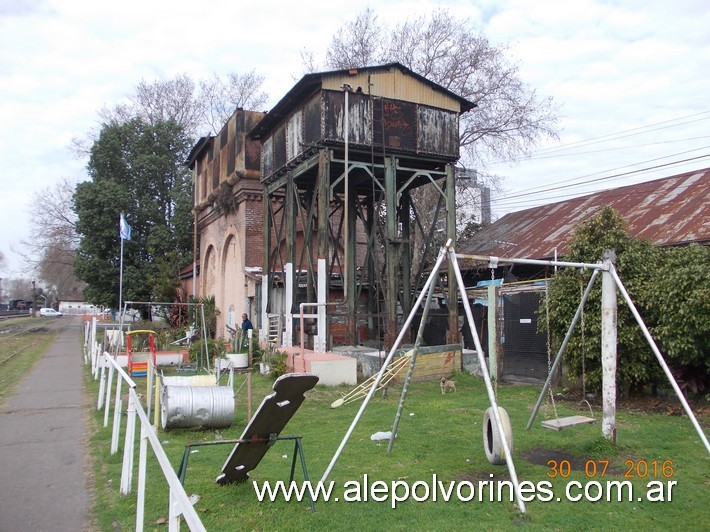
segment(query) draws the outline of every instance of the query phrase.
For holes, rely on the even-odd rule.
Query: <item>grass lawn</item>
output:
[[[387,441],[370,441],[372,433],[391,430],[402,388],[394,387],[386,397],[376,393],[328,479],[334,481],[333,495],[341,501],[316,502],[316,512],[311,512],[307,502],[258,502],[252,482],[288,480],[294,450],[293,441],[277,441],[245,484],[220,486],[214,482],[232,447],[228,445],[197,447],[191,452],[185,490],[200,497],[195,507],[207,530],[268,530],[335,529],[376,530],[511,529],[520,526],[542,530],[603,529],[656,530],[665,529],[706,530],[710,521],[710,459],[688,417],[620,408],[617,414],[618,446],[611,446],[601,436],[601,411],[594,412],[599,424],[575,427],[558,432],[540,428],[543,410],[531,431],[524,430],[540,387],[507,385],[498,387],[498,402],[509,412],[514,436],[514,460],[519,481],[549,482],[548,493],[526,503],[527,515],[522,515],[508,499],[509,490],[504,488],[505,502],[490,502],[488,483],[508,479],[507,467],[488,464],[482,445],[482,417],[489,404],[482,380],[468,375],[456,375],[457,393],[441,394],[437,382],[411,384],[392,454],[387,454]],[[350,387],[330,388],[316,386],[281,435],[301,435],[311,481],[319,481],[354,418],[360,402],[333,409],[329,405]],[[95,464],[95,517],[100,530],[133,530],[135,517],[135,494],[119,496],[122,449],[115,456],[110,456],[110,428],[102,428],[102,413],[94,413],[96,431],[90,442]],[[411,488],[418,480],[417,496],[424,499],[426,482],[431,488],[433,475],[447,487],[452,480],[459,485],[463,497],[470,496],[470,485],[476,488],[474,501],[459,501],[455,491],[447,503],[440,492],[436,500],[399,502],[393,510],[391,498],[377,503],[369,493],[367,501],[345,502],[344,497],[355,498],[352,481],[363,482],[366,474],[369,482],[404,480]],[[171,430],[158,433],[164,448],[177,471],[187,442],[239,438],[246,422],[246,388],[243,375],[236,378],[237,404],[233,426],[222,430]],[[164,530],[167,513],[167,486],[150,449],[146,504],[146,529]],[[592,496],[598,495],[593,480],[605,488],[607,481],[630,481],[634,487],[633,501],[567,501],[564,489],[570,484],[572,496],[584,495],[585,485]],[[643,501],[649,481],[676,482],[671,491],[672,501],[658,502]],[[255,374],[253,410],[271,390],[272,380]],[[559,416],[583,413],[587,407],[558,401]],[[89,390],[95,395],[99,384],[87,377]],[[483,485],[484,498],[479,503],[477,490]],[[556,479],[549,462],[558,463]],[[677,399],[669,398],[667,402],[677,408]],[[296,480],[303,479],[297,463]],[[707,428],[708,416],[698,419]],[[138,484],[134,473],[133,488]]]
[[[35,362],[40,359],[57,335],[57,331],[49,329],[40,325],[32,326],[37,324],[37,320],[30,317],[6,319],[0,322],[0,403],[8,396],[19,382],[23,374],[30,369]]]

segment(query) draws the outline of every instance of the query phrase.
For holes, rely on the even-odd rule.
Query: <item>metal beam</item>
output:
[[[385,296],[387,317],[386,326],[385,346],[389,348],[393,344],[397,327],[397,312],[398,291],[397,268],[399,256],[399,247],[397,243],[397,199],[395,162],[393,157],[388,157],[386,161],[385,178],[385,207],[386,211],[385,248],[387,279]]]

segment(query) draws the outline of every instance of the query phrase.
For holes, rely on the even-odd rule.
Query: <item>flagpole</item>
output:
[[[122,310],[122,296],[123,274],[123,257],[124,239],[122,235],[120,237],[120,264],[119,287],[119,305],[118,310],[119,322]]]

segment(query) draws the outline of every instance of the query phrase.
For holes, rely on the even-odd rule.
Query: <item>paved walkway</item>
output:
[[[79,317],[61,318],[61,332],[46,354],[25,376],[15,391],[0,408],[0,532],[77,531],[86,530],[90,498],[86,476],[89,460],[85,458],[84,444],[86,436],[85,419],[87,408],[83,382],[83,358],[81,353],[82,323]]]

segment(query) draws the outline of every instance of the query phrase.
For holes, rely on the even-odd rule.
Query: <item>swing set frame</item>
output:
[[[605,252],[604,260],[594,264],[548,260],[503,258],[491,256],[456,254],[450,239],[441,249],[431,272],[380,369],[352,422],[321,478],[321,482],[326,482],[370,401],[390,369],[389,365],[425,296],[427,300],[424,306],[419,332],[411,354],[409,371],[405,380],[387,451],[391,452],[418,349],[422,340],[422,326],[429,308],[434,285],[433,281],[446,257],[455,276],[470,329],[473,337],[497,432],[502,436],[506,431],[498,408],[496,396],[478,335],[457,259],[487,262],[493,267],[501,263],[592,269],[592,275],[553,365],[553,370],[557,368],[597,277],[602,273],[602,319],[603,403],[604,415],[602,430],[605,437],[615,442],[616,438],[615,410],[616,406],[616,292],[620,292],[643,332],[665,374],[709,453],[710,444],[690,407],[619,277],[613,264],[613,252]],[[520,513],[527,513],[513,461],[511,450],[506,438],[501,436],[500,440]],[[551,371],[541,393],[528,425],[529,430],[555,372]]]

